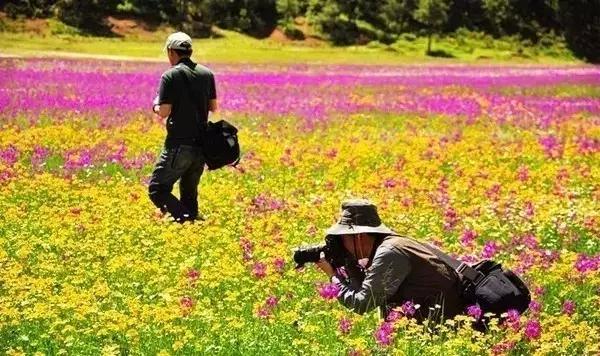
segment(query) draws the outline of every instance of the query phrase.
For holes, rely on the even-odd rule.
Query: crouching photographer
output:
[[[338,302],[357,313],[362,314],[379,306],[384,319],[394,309],[410,301],[417,307],[409,312],[419,322],[426,320],[437,322],[462,314],[468,305],[478,304],[484,312],[489,311],[499,314],[509,309],[525,310],[529,302],[529,293],[520,280],[509,271],[503,271],[500,265],[489,261],[471,267],[454,259],[432,246],[426,245],[412,239],[400,236],[383,224],[378,215],[376,206],[366,200],[349,200],[342,203],[340,220],[326,231],[325,245],[295,250],[294,258],[298,268],[309,262],[313,262],[338,286]],[[480,323],[474,327],[485,326]]]

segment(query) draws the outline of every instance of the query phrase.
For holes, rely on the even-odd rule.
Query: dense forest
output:
[[[525,41],[536,43],[562,37],[574,53],[581,58],[596,62],[600,61],[600,0],[350,0],[14,0],[0,2],[0,7],[11,17],[56,17],[68,24],[86,31],[97,32],[102,30],[104,16],[118,14],[142,17],[151,21],[171,24],[197,36],[209,36],[213,25],[246,33],[258,37],[268,36],[276,27],[280,27],[289,38],[300,39],[305,35],[297,26],[295,20],[304,17],[321,36],[336,45],[364,44],[373,41],[392,43],[401,36],[444,34],[464,30],[482,32],[495,37],[516,36]]]

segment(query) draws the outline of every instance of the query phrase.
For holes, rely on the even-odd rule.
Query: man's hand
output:
[[[330,278],[335,275],[335,271],[331,265],[327,260],[323,259],[322,259],[315,264],[323,271],[323,272],[327,274]]]

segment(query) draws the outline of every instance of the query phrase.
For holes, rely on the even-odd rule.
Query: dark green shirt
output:
[[[216,98],[216,91],[213,73],[207,68],[194,62],[189,58],[183,58],[174,66],[162,74],[158,94],[158,104],[172,104],[172,110],[166,121],[167,134],[166,145],[175,146],[179,144],[187,144],[194,139],[198,139],[208,120],[209,101]]]
[[[360,273],[356,267],[350,265],[346,267],[348,279],[337,276],[331,280],[339,286],[338,300],[345,306],[360,314],[370,311],[376,307],[381,307],[383,316],[387,314],[391,308],[402,305],[406,301],[411,301],[420,306],[414,317],[418,320],[424,320],[431,316],[436,320],[442,312],[444,317],[451,318],[463,311],[464,304],[460,297],[460,281],[458,275],[441,261],[428,249],[420,243],[408,238],[397,236],[387,236],[376,249],[371,263],[364,273]],[[436,303],[440,309],[436,310]]]

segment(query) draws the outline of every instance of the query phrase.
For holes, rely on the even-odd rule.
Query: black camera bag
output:
[[[224,120],[219,120],[221,121],[204,123],[198,122],[198,126],[205,129],[201,131],[201,144],[204,156],[209,170],[213,170],[221,168],[227,165],[236,166],[240,160],[240,147],[237,135],[238,129],[230,123]],[[180,73],[185,84],[190,102],[194,103],[194,98],[192,94],[192,88],[186,75],[181,71],[185,71],[186,65],[181,65],[177,68],[181,68]]]
[[[206,161],[209,170],[214,170],[229,165],[236,166],[240,160],[240,148],[237,135],[237,128],[225,120],[221,120],[217,122],[209,122],[202,138],[202,146]]]

